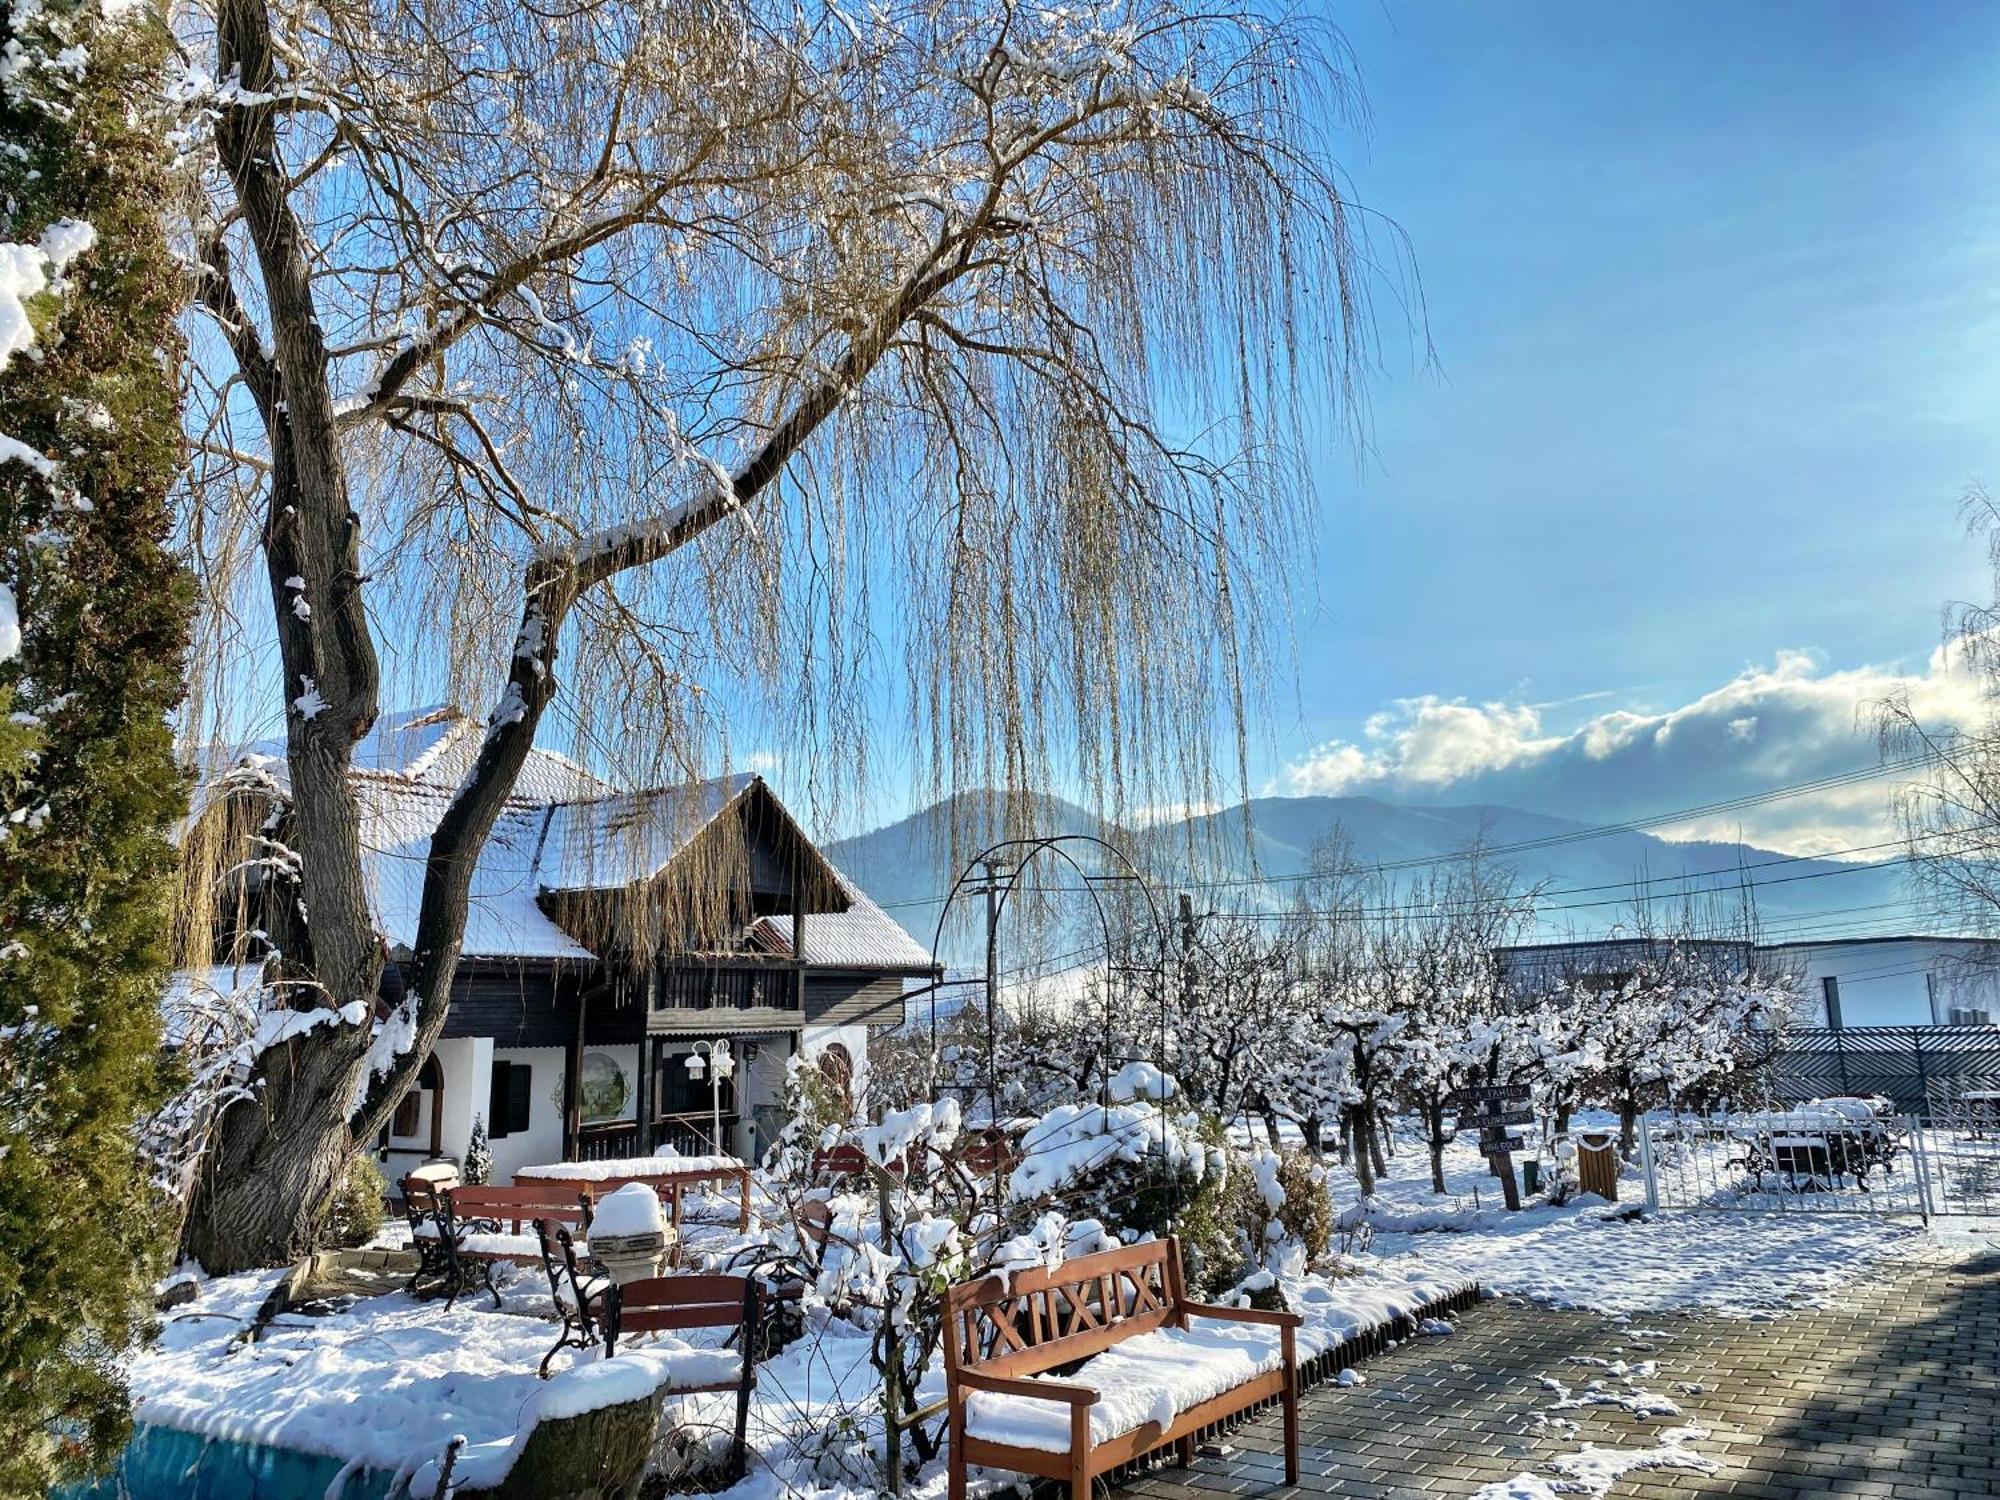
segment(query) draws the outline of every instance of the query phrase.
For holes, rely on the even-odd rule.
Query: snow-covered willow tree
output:
[[[1969,685],[1978,694],[1980,709],[1968,715],[1961,698],[1906,685],[1875,707],[1883,758],[1923,769],[1897,785],[1893,798],[1913,884],[1930,909],[1987,937],[2000,934],[2000,503],[1982,489],[1967,497],[1964,511],[1972,531],[1985,539],[1994,592],[1990,602],[1956,604],[1946,611],[1941,648],[1956,690]],[[1991,960],[1982,954],[1973,964],[1983,966]]]
[[[1265,622],[1299,512],[1304,444],[1340,427],[1366,326],[1355,228],[1325,137],[1346,96],[1335,40],[1281,9],[1132,0],[1080,8],[979,0],[700,0],[209,1],[183,18],[200,195],[189,233],[211,338],[191,532],[205,561],[211,654],[237,667],[270,639],[259,681],[218,681],[207,702],[283,704],[301,926],[283,961],[333,1008],[374,999],[385,959],[364,891],[350,751],[379,715],[384,652],[418,658],[425,679],[496,704],[485,743],[432,840],[411,961],[414,1044],[376,1072],[365,1025],[321,1025],[263,1068],[260,1102],[221,1121],[189,1226],[189,1246],[215,1270],[287,1256],[313,1240],[346,1151],[383,1123],[445,1021],[475,860],[553,704],[568,735],[642,775],[716,768],[753,725],[812,776],[801,792],[823,808],[861,782],[864,711],[900,700],[920,773],[934,790],[1028,786],[1055,768],[1113,809],[1197,795],[1252,700]]]

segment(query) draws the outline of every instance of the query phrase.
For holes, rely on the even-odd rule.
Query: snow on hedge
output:
[[[1123,1103],[1106,1105],[1070,1104],[1057,1106],[1031,1125],[1022,1138],[1019,1160],[1010,1177],[1009,1194],[1014,1201],[1026,1201],[1061,1192],[1082,1177],[1117,1163],[1140,1163],[1159,1152],[1169,1172],[1191,1171],[1198,1177],[1206,1172],[1208,1152],[1177,1119],[1153,1104]]]
[[[239,1338],[279,1272],[256,1272],[207,1282],[197,1300],[168,1319],[156,1344],[134,1356],[128,1367],[136,1420],[218,1439],[285,1447],[403,1476],[413,1476],[412,1495],[429,1495],[424,1478],[455,1436],[468,1440],[456,1472],[462,1483],[497,1481],[513,1463],[519,1443],[537,1422],[649,1397],[662,1387],[698,1385],[735,1377],[737,1353],[663,1335],[607,1361],[597,1352],[580,1355],[545,1384],[535,1374],[554,1337],[554,1326],[540,1318],[498,1312],[467,1298],[453,1308],[396,1294],[363,1300],[329,1318],[277,1320],[255,1344]]]
[[[594,1411],[651,1398],[659,1390],[719,1384],[737,1377],[741,1364],[734,1350],[685,1348],[642,1349],[559,1372],[527,1397],[521,1407],[519,1429],[507,1435],[481,1442],[468,1442],[459,1453],[452,1470],[453,1491],[462,1488],[478,1491],[492,1490],[505,1480],[533,1432],[541,1422],[573,1418]],[[412,1475],[408,1491],[413,1500],[429,1500],[439,1492],[441,1458],[431,1458]]]

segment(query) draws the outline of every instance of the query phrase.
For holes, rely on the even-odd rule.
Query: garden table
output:
[[[682,1222],[682,1198],[687,1189],[734,1186],[740,1199],[738,1229],[747,1230],[750,1222],[751,1168],[746,1162],[728,1155],[698,1156],[653,1156],[609,1160],[556,1163],[519,1168],[514,1172],[515,1181],[562,1182],[589,1191],[594,1198],[633,1182],[646,1184],[660,1194],[677,1232]]]

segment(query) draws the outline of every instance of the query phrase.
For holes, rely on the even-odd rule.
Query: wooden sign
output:
[[[1460,1111],[1457,1129],[1460,1133],[1480,1131],[1479,1149],[1502,1184],[1507,1209],[1518,1210],[1521,1206],[1518,1184],[1511,1153],[1525,1147],[1524,1137],[1506,1134],[1506,1127],[1532,1123],[1536,1117],[1532,1109],[1516,1107],[1528,1104],[1532,1098],[1531,1087],[1520,1084],[1496,1084],[1465,1087],[1453,1097]]]
[[[1500,1101],[1515,1102],[1526,1101],[1532,1098],[1532,1090],[1528,1085],[1508,1084],[1472,1086],[1463,1088],[1454,1096],[1461,1106],[1474,1101]]]
[[[1458,1128],[1461,1132],[1476,1129],[1531,1124],[1537,1117],[1532,1110],[1521,1109],[1482,1114],[1461,1114]]]

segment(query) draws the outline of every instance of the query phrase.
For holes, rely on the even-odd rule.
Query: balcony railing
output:
[[[654,992],[654,1011],[727,1010],[769,1010],[798,1011],[800,993],[792,970],[774,968],[749,968],[741,969],[668,969]]]

